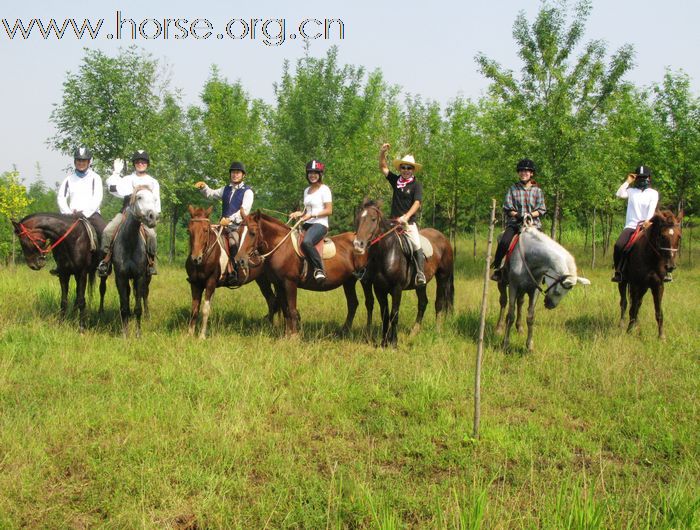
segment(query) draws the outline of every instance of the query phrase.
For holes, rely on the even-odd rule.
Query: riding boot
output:
[[[111,269],[111,254],[108,250],[105,256],[99,263],[97,267],[97,272],[99,277],[106,277],[110,275]]]
[[[415,283],[417,287],[426,284],[426,279],[424,271],[425,263],[425,254],[421,248],[413,253],[413,256],[416,267]]]
[[[152,276],[158,274],[156,267],[155,259],[155,255],[153,255],[153,256],[149,254],[148,259],[148,275]]]

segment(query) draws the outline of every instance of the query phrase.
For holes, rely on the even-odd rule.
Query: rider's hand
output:
[[[206,187],[206,183],[202,181],[199,181],[194,184],[194,186],[195,188],[200,189],[200,190],[205,188]]]
[[[303,215],[301,211],[296,211],[289,214],[289,218],[293,220],[294,219],[296,219],[302,216]]]
[[[124,168],[125,164],[124,160],[122,159],[115,159],[113,163],[114,174],[115,173],[121,173]]]
[[[227,217],[222,217],[219,222],[220,225],[223,226],[227,226],[231,224],[231,220]]]
[[[389,151],[390,145],[389,143],[383,143],[380,149],[380,152],[385,153]]]
[[[398,223],[399,222],[404,225],[408,224],[408,220],[406,216],[405,215],[401,215],[398,219]]]
[[[626,178],[626,182],[629,184],[633,183],[636,179],[636,174],[633,173],[629,173]]]

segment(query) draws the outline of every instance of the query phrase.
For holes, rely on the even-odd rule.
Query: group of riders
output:
[[[97,269],[99,276],[107,276],[110,272],[111,245],[122,222],[131,196],[136,188],[148,188],[155,196],[156,214],[160,214],[160,187],[158,181],[147,172],[151,161],[146,150],[136,150],[131,158],[133,172],[123,176],[124,161],[115,159],[112,173],[106,182],[107,189],[112,195],[123,199],[123,207],[107,225],[101,216],[100,208],[103,197],[102,178],[91,168],[92,154],[87,147],[79,147],[74,152],[74,171],[64,179],[58,190],[58,205],[61,213],[87,219],[101,237],[101,250],[104,256]],[[423,285],[427,282],[424,273],[425,257],[421,245],[417,221],[423,198],[423,186],[414,175],[423,169],[410,153],[391,162],[398,174],[389,169],[386,156],[391,145],[383,143],[379,152],[379,168],[393,189],[390,217],[402,225],[411,242],[416,270],[415,285]],[[313,280],[323,282],[326,277],[323,262],[316,246],[328,233],[333,206],[331,189],[323,182],[326,165],[315,159],[306,163],[306,178],[308,185],[303,192],[303,209],[290,213],[289,218],[297,221],[304,233],[301,247],[308,262]],[[503,204],[503,213],[507,221],[492,264],[494,271],[490,279],[497,281],[503,279],[505,259],[513,239],[527,218],[533,226],[540,228],[542,218],[547,212],[542,190],[534,179],[536,168],[532,160],[525,158],[517,162],[518,181],[508,189]],[[628,201],[625,226],[614,246],[614,274],[612,281],[621,282],[628,243],[638,229],[647,227],[658,203],[658,192],[651,188],[651,170],[646,166],[639,166],[634,173],[629,173],[615,195]],[[229,167],[229,184],[212,190],[203,180],[194,185],[208,200],[220,200],[222,205],[220,223],[229,233],[230,257],[236,256],[237,230],[251,210],[254,202],[254,191],[245,181],[247,173],[243,163],[234,160]],[[144,227],[150,275],[157,274],[155,263],[157,244],[155,229]],[[673,280],[668,272],[665,281]]]

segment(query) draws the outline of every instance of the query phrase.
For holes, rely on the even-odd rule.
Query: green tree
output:
[[[577,188],[574,177],[578,170],[577,162],[588,135],[603,120],[607,110],[606,101],[620,89],[623,76],[632,66],[633,51],[630,45],[623,46],[613,55],[608,65],[605,64],[606,49],[603,42],[595,40],[586,44],[577,59],[571,60],[584,35],[585,23],[591,11],[591,0],[583,0],[575,4],[572,12],[573,20],[568,24],[569,9],[566,0],[554,6],[545,1],[531,26],[523,11],[518,15],[514,25],[513,34],[523,66],[519,77],[482,53],[475,56],[481,73],[491,80],[490,92],[513,110],[518,119],[503,126],[507,129],[521,128],[522,143],[519,151],[538,161],[540,176],[548,193],[553,196],[553,220],[551,232],[555,234],[559,211],[566,193],[573,194]]]
[[[27,191],[25,187],[21,182],[18,171],[15,170],[6,172],[0,175],[0,217],[5,218],[3,224],[11,227],[10,220],[17,220],[21,218],[31,203],[31,199],[27,195]],[[6,258],[10,256],[12,265],[15,265],[15,257],[16,237],[13,229],[10,229],[11,241],[0,241],[1,249]]]

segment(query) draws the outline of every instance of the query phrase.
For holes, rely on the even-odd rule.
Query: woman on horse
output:
[[[322,259],[315,247],[327,234],[329,225],[328,218],[332,213],[332,196],[330,188],[322,183],[325,165],[316,160],[312,160],[306,164],[306,176],[309,186],[304,190],[303,199],[304,207],[303,211],[295,211],[290,214],[291,219],[301,218],[305,232],[301,247],[313,272],[313,278],[317,281],[324,281],[326,277]]]
[[[395,174],[389,170],[385,157],[391,144],[385,143],[380,147],[379,162],[379,168],[391,185],[393,190],[391,210],[391,217],[395,218],[404,225],[413,247],[413,257],[416,267],[415,285],[426,285],[426,280],[424,272],[425,256],[421,246],[419,231],[416,222],[417,214],[421,207],[423,191],[423,185],[416,180],[414,174],[422,169],[422,165],[417,163],[412,155],[407,155],[400,159],[394,159],[393,166],[401,175]]]
[[[659,199],[659,193],[650,187],[651,169],[647,166],[641,166],[637,167],[634,173],[629,173],[626,179],[617,190],[616,197],[627,200],[627,206],[625,226],[614,246],[614,251],[613,255],[615,272],[611,280],[619,283],[622,279],[621,275],[624,263],[625,248],[634,232],[641,223],[645,228],[649,221],[654,215]],[[668,272],[663,281],[672,281],[672,276]]]
[[[124,167],[124,160],[114,160],[114,173],[105,181],[111,194],[124,200],[122,210],[116,215],[104,229],[102,240],[102,249],[106,257],[100,263],[97,270],[100,276],[109,276],[109,265],[112,242],[117,229],[124,219],[124,213],[135,187],[146,187],[154,194],[156,201],[156,213],[160,214],[161,210],[159,189],[159,182],[147,173],[150,162],[149,154],[144,150],[136,150],[132,156],[132,161],[134,168],[134,172],[121,178],[121,172]],[[147,241],[146,245],[149,258],[148,275],[156,275],[155,259],[157,247],[156,230],[143,225]]]
[[[244,164],[238,161],[233,161],[229,168],[229,174],[230,184],[213,190],[204,181],[199,181],[195,185],[208,200],[222,200],[222,212],[219,224],[226,227],[229,235],[230,256],[235,256],[235,250],[238,243],[236,239],[238,227],[243,223],[243,217],[248,215],[251,211],[254,199],[254,190],[244,182],[246,171]]]
[[[516,165],[519,181],[510,187],[504,199],[503,210],[507,218],[505,231],[502,235],[498,245],[495,258],[492,265],[495,269],[490,278],[495,281],[500,281],[502,277],[502,262],[516,233],[518,232],[526,214],[531,216],[536,228],[541,229],[541,218],[546,212],[543,192],[533,179],[536,170],[534,162],[529,159],[521,159]]]
[[[100,235],[106,224],[100,214],[100,208],[103,197],[103,191],[101,178],[91,167],[92,153],[85,147],[80,147],[74,150],[74,171],[64,179],[58,189],[57,198],[59,209],[61,214],[85,217],[89,221]]]

